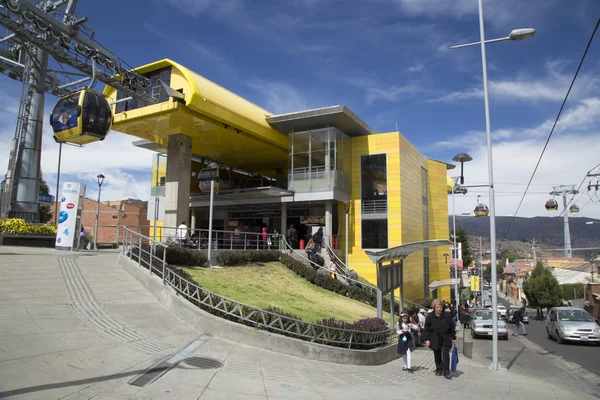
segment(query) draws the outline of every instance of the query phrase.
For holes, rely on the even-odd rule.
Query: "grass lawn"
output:
[[[242,303],[260,308],[277,307],[289,313],[295,314],[305,321],[314,322],[320,319],[332,317],[350,322],[365,318],[376,317],[376,308],[334,293],[311,284],[278,262],[272,262],[264,264],[253,266],[218,268],[209,269],[201,268],[179,267],[189,272],[201,286],[208,290]],[[389,313],[384,313],[384,319],[389,322]]]

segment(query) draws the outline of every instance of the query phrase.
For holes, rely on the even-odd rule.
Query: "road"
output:
[[[600,376],[600,346],[588,343],[578,343],[558,344],[553,340],[547,338],[544,321],[539,321],[534,319],[535,315],[535,311],[528,311],[530,318],[530,323],[525,325],[528,333],[527,338],[536,344],[546,349],[549,353],[561,356],[570,361],[578,364],[589,371]],[[497,300],[508,307],[509,303],[499,297]],[[509,324],[509,329],[514,330],[514,324]]]

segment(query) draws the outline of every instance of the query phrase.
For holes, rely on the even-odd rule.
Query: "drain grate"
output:
[[[181,362],[189,357],[209,339],[203,334],[167,359],[152,366],[139,376],[129,381],[128,383],[134,386],[143,387],[155,381]]]

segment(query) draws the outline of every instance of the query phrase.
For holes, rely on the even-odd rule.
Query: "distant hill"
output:
[[[505,238],[507,240],[530,241],[535,238],[537,242],[550,247],[564,247],[564,219],[560,217],[538,217],[528,218],[516,217],[513,222],[513,217],[496,216],[496,235],[498,244]],[[600,220],[595,219],[575,217],[569,219],[569,224],[572,248],[593,247],[600,247]],[[468,236],[481,236],[489,239],[489,217],[456,216],[456,226],[464,228]],[[450,232],[452,232],[452,215],[449,219]],[[587,226],[586,222],[595,222]]]

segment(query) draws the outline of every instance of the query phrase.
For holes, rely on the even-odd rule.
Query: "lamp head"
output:
[[[516,41],[519,40],[524,40],[532,37],[536,34],[536,30],[532,28],[525,28],[521,29],[516,29],[511,31],[509,35],[510,40]]]
[[[97,176],[98,182],[98,186],[101,187],[104,181],[105,177],[103,174],[98,174]]]
[[[452,160],[458,162],[460,162],[461,166],[460,184],[464,184],[463,167],[464,162],[467,162],[472,161],[472,157],[466,153],[460,153],[456,155],[455,155]]]

